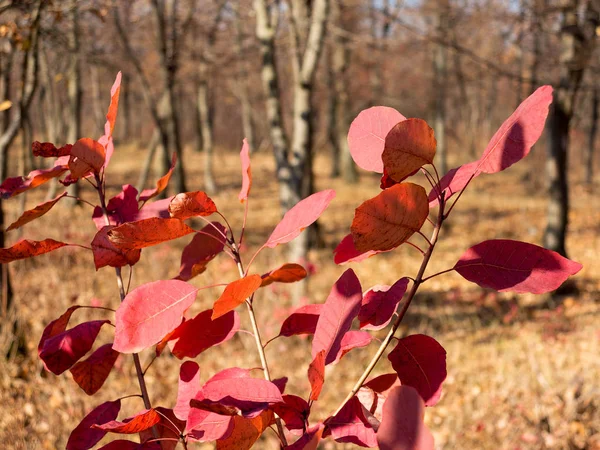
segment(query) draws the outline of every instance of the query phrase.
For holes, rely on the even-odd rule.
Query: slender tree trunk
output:
[[[119,107],[120,124],[121,134],[123,141],[128,142],[132,142],[131,107],[131,94],[132,86],[130,82],[131,78],[125,71],[122,77],[121,90],[122,96],[120,96]]]
[[[436,155],[439,165],[441,173],[444,174],[448,171],[446,140],[446,120],[447,50],[445,43],[438,43],[436,46],[434,60],[434,81],[433,85],[435,100],[435,109],[434,130],[437,143],[437,150]],[[443,39],[448,33],[448,24],[449,6],[446,0],[438,5],[438,13],[436,18],[437,24],[437,35],[439,39]]]
[[[104,130],[104,125],[106,120],[105,116],[104,107],[102,100],[100,80],[98,67],[95,65],[90,65],[90,70],[92,102],[96,129],[100,131]]]
[[[68,90],[68,95],[70,107],[68,136],[67,141],[73,145],[81,136],[81,103],[82,95],[80,61],[79,27],[78,6],[78,0],[70,0],[69,13],[71,16],[71,21],[72,29],[69,35],[70,60]],[[63,199],[67,205],[74,206],[78,203],[75,199],[79,197],[79,186],[77,182],[68,187],[69,198]]]
[[[593,186],[594,168],[594,154],[598,123],[599,116],[600,88],[595,88],[592,99],[592,114],[588,137],[588,143],[586,155],[585,170],[585,178],[587,186]]]
[[[140,194],[145,187],[146,189],[147,182],[152,166],[156,152],[156,151],[160,144],[160,134],[156,128],[153,133],[149,144],[148,145],[148,153],[145,161],[141,171],[140,172],[137,184],[137,189]]]
[[[197,113],[199,120],[200,129],[198,136],[202,142],[202,149],[204,153],[204,187],[207,192],[211,194],[217,191],[213,173],[213,136],[211,114],[209,102],[209,95],[208,74],[209,70],[207,62],[201,61],[199,64],[199,76],[197,92]]]
[[[328,105],[328,119],[327,134],[329,143],[331,147],[331,157],[332,161],[330,175],[331,178],[336,178],[340,176],[341,172],[341,151],[339,145],[336,118],[338,100],[335,91],[335,75],[333,57],[335,43],[332,41],[327,50],[327,55],[328,59],[326,75],[327,79]]]

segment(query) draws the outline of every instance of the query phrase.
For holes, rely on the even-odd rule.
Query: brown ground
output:
[[[448,374],[441,402],[426,412],[426,419],[435,436],[437,449],[600,449],[600,269],[597,264],[600,251],[600,201],[578,184],[574,175],[569,246],[570,257],[584,264],[569,293],[557,298],[502,294],[484,291],[451,273],[427,282],[413,304],[401,330],[402,335],[423,332],[435,337],[448,351]],[[0,363],[0,447],[11,449],[63,449],[70,431],[94,404],[138,391],[130,357],[122,358],[101,391],[93,399],[86,396],[70,378],[45,373],[35,351],[43,327],[72,304],[94,302],[115,307],[119,304],[113,270],[108,268],[95,272],[91,255],[80,249],[66,248],[32,260],[13,263],[10,267],[19,315],[25,327],[30,356]],[[452,266],[464,249],[487,238],[504,237],[540,243],[545,221],[545,204],[539,163],[531,159],[500,175],[479,177],[464,196],[446,228],[427,273],[433,273]],[[362,173],[359,185],[348,187],[340,180],[329,180],[327,158],[317,158],[317,188],[334,188],[339,194],[321,220],[326,248],[310,253],[316,272],[309,280],[311,302],[323,302],[332,284],[344,269],[333,264],[331,250],[349,229],[355,206],[378,192],[378,179]],[[265,240],[279,218],[271,155],[253,156],[254,184],[250,202],[247,255]],[[45,217],[25,227],[23,236],[34,239],[48,237],[82,243],[90,242],[94,228],[89,221],[89,207],[71,211],[59,205]],[[306,370],[310,359],[309,341],[299,338],[282,338],[266,348],[274,376],[289,376],[288,391],[307,396]],[[420,259],[416,251],[408,247],[352,265],[365,289],[374,284],[391,284],[402,275],[414,275]],[[330,413],[343,398],[378,345],[374,342],[369,348],[354,351],[327,373],[326,385],[314,418]],[[235,228],[240,228],[243,209],[237,200],[240,178],[237,154],[218,154],[215,166],[220,189],[213,199]],[[229,343],[198,356],[204,380],[221,368],[233,366],[254,367],[259,365],[251,336],[241,333]],[[180,251],[188,240],[184,239],[145,250],[133,276],[132,287],[148,281],[173,277],[178,271]],[[180,360],[164,355],[153,366],[146,376],[154,405],[174,406]],[[265,289],[257,299],[258,319],[266,338],[276,334],[289,306],[288,288]],[[132,148],[122,148],[113,161],[109,180],[114,191],[122,184],[136,180],[141,158]],[[193,281],[198,286],[236,279],[235,266],[224,256],[212,262],[207,272]],[[263,252],[253,268],[259,273],[285,262],[285,248]],[[189,188],[202,188],[201,156],[189,154]],[[219,291],[200,291],[196,309],[209,307]],[[19,199],[6,202],[9,223],[18,216]],[[124,400],[124,416],[143,407],[137,399]],[[42,200],[45,191],[28,197],[27,208]],[[100,313],[76,312],[75,322]],[[272,441],[258,443],[256,448],[273,448]],[[111,339],[108,327],[100,338]],[[391,370],[381,365],[375,373]],[[250,326],[243,311],[245,329]]]

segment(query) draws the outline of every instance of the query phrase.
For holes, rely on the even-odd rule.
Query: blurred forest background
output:
[[[334,186],[340,203],[325,215],[316,232],[303,234],[281,258],[309,261],[314,270],[305,295],[321,303],[336,277],[330,251],[348,231],[354,207],[377,192],[378,180],[358,170],[350,157],[346,137],[351,122],[361,110],[378,104],[394,107],[407,117],[424,117],[436,132],[439,173],[478,157],[497,128],[527,96],[544,83],[555,87],[546,133],[520,168],[472,184],[464,199],[464,217],[453,222],[437,264],[442,271],[476,238],[515,237],[546,246],[584,264],[585,269],[563,293],[541,301],[467,290],[458,278],[446,284],[434,280],[404,331],[428,331],[449,350],[450,381],[444,400],[426,416],[440,448],[590,448],[600,449],[600,332],[598,327],[600,270],[595,267],[600,249],[600,205],[594,192],[598,190],[597,135],[600,95],[600,0],[0,0],[0,180],[41,167],[30,151],[36,139],[62,145],[102,134],[111,86],[118,71],[124,73],[117,122],[112,189],[129,182],[142,190],[167,171],[174,152],[180,157],[168,194],[204,189],[233,217],[242,217],[234,194],[240,182],[238,153],[244,136],[251,144],[257,201],[253,204],[256,235],[248,244],[257,247],[286,209],[315,190]],[[93,264],[66,249],[61,256],[54,254],[2,268],[0,350],[8,357],[0,363],[2,402],[12,413],[0,417],[0,438],[15,448],[61,448],[69,432],[92,403],[65,377],[47,377],[34,351],[44,325],[75,300],[115,299],[114,280],[100,272],[93,277]],[[366,261],[359,275],[366,286],[411,269],[416,256],[405,250]],[[26,235],[83,237],[88,212],[74,202],[60,214],[73,218],[58,226],[56,216],[26,230]],[[176,247],[146,252],[155,259],[135,274],[134,284],[174,276],[166,267],[179,266]],[[4,229],[31,203],[44,200],[33,195],[10,202],[0,200],[0,223]],[[167,402],[174,395],[162,384],[164,375],[149,380],[153,395]],[[16,236],[0,234],[1,246],[12,245]],[[244,343],[234,342],[228,352],[244,354]],[[44,194],[51,198],[61,186],[52,182]],[[238,356],[238,364],[252,366],[252,356]],[[351,375],[341,375],[339,388],[352,383]],[[128,365],[114,383],[127,383]],[[205,276],[209,278],[232,268],[222,266]],[[73,185],[69,191],[84,198],[87,194]],[[358,368],[369,355],[351,360]],[[263,321],[274,320],[265,309]]]

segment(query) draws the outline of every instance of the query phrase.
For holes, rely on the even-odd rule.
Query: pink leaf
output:
[[[122,422],[114,420],[103,424],[97,425],[99,424],[92,425],[93,428],[101,429],[108,432],[126,434],[134,434],[148,429],[157,424],[160,420],[160,416],[153,408],[142,412],[130,418],[126,419]]]
[[[239,330],[240,322],[239,315],[234,310],[212,321],[211,316],[213,311],[210,309],[200,313],[192,319],[184,321],[174,332],[170,339],[177,339],[177,340],[171,351],[176,357],[182,359],[186,357],[195,358],[204,351],[214,346],[227,341]]]
[[[377,431],[378,428],[382,419],[383,409],[383,405],[388,395],[389,391],[392,387],[400,385],[397,374],[393,373],[379,376],[364,384],[360,389],[357,395],[361,403],[371,416],[371,421],[374,417],[377,426],[373,428]]]
[[[279,335],[289,337],[289,336],[305,334],[314,334],[316,329],[319,316],[323,306],[322,304],[310,304],[301,307],[294,311],[283,323]]]
[[[101,425],[113,420],[117,417],[121,407],[121,400],[116,400],[103,403],[94,409],[89,413],[84,418],[71,433],[66,446],[66,450],[87,450],[93,447],[108,433],[104,430],[91,428],[92,425]]]
[[[338,442],[349,442],[364,447],[377,447],[377,440],[375,431],[369,423],[363,411],[363,408],[358,398],[354,396],[346,403],[337,415],[332,417],[326,421],[326,426],[331,432],[332,437]]]
[[[434,438],[423,422],[424,410],[423,401],[415,389],[408,386],[399,386],[392,389],[383,407],[383,416],[381,424],[377,432],[377,440],[380,450],[434,450]]]
[[[185,282],[177,280],[165,280],[145,284],[137,288],[128,294],[120,305],[116,312],[115,334],[114,349],[123,353],[135,353],[160,342],[163,337],[180,325],[184,313],[194,301],[197,293],[197,288]]]
[[[242,165],[242,187],[238,197],[241,202],[245,202],[247,199],[251,188],[252,180],[250,161],[249,151],[250,151],[249,145],[246,139],[244,139],[242,148],[240,152],[240,157]]]
[[[39,356],[45,364],[46,369],[57,375],[62,373],[71,367],[91,349],[96,338],[102,326],[106,323],[111,323],[107,320],[96,320],[94,321],[85,322],[52,337],[46,340],[39,354]]]
[[[361,252],[356,249],[352,235],[353,234],[347,234],[334,250],[334,262],[339,265],[351,262],[360,262],[380,252],[380,251],[369,250],[365,252]]]
[[[188,419],[186,427],[186,431],[190,440],[202,442],[211,442],[225,438],[230,435],[233,429],[233,417],[221,415],[196,408],[192,408],[189,413]]]
[[[112,225],[118,225],[136,220],[138,213],[138,203],[137,198],[138,192],[136,188],[130,185],[123,185],[122,190],[118,195],[110,199],[107,205],[107,210],[111,226]],[[93,214],[93,219],[98,230],[102,229],[106,224],[101,207],[95,207]]]
[[[436,340],[426,335],[416,334],[400,339],[394,349],[388,357],[402,384],[414,387],[422,397],[426,406],[433,406],[438,402],[441,395],[442,384],[447,375],[446,368],[446,351]]]
[[[225,227],[217,222],[213,222],[205,226],[200,233],[196,233],[190,242],[184,249],[182,253],[180,270],[178,279],[186,281],[204,272],[209,262],[217,256],[224,249],[225,239],[219,232],[225,233]]]
[[[556,290],[568,277],[581,271],[582,265],[566,258],[553,251],[531,244],[518,241],[497,239],[485,241],[470,248],[461,257],[453,268],[466,279],[484,287],[490,288],[503,292],[531,293],[540,294]]]
[[[374,330],[379,330],[385,327],[389,324],[398,304],[401,300],[407,288],[409,282],[408,278],[400,278],[392,287],[387,286],[377,285],[370,289],[364,294],[360,311],[358,315],[361,329]]]
[[[464,188],[471,177],[475,177],[482,173],[497,173],[507,168],[527,156],[533,146],[542,134],[550,105],[552,101],[552,86],[542,86],[529,96],[502,125],[491,139],[479,160],[460,167],[451,171],[442,178],[440,185],[442,189],[447,191],[445,198],[447,199]],[[429,195],[430,202],[436,203],[435,189]]]
[[[307,420],[310,413],[310,406],[307,401],[300,397],[295,395],[283,395],[283,403],[279,403],[273,406],[273,411],[285,422],[286,426],[289,430],[303,430],[307,424]]]
[[[352,157],[357,165],[365,170],[383,173],[383,166],[382,155],[385,145],[385,139],[390,130],[399,122],[405,120],[405,117],[393,108],[381,106],[377,106],[362,111],[354,120],[350,127],[348,135],[348,143]]]
[[[176,417],[181,420],[186,421],[190,410],[190,400],[197,394],[200,389],[200,376],[199,367],[197,363],[193,361],[186,361],[181,365],[180,370],[178,390],[176,405],[173,411]]]
[[[306,431],[297,441],[290,445],[285,447],[285,450],[317,450],[320,441],[323,434],[324,428],[323,423],[319,422],[319,423],[307,429]]]
[[[335,283],[322,309],[316,329],[312,345],[312,354],[313,360],[319,351],[324,350],[326,353],[325,364],[329,364],[335,360],[337,355],[340,350],[341,341],[345,333],[349,330],[353,320],[359,312],[362,298],[362,289],[359,281],[352,269],[348,269],[344,273]]]
[[[145,203],[134,218],[135,221],[139,221],[144,219],[153,218],[159,218],[166,219],[170,218],[170,214],[168,210],[169,204],[173,200],[174,196],[165,199],[157,200],[150,203]]]
[[[364,347],[370,344],[373,339],[369,333],[365,331],[348,331],[343,337],[340,344],[340,348],[333,363],[337,363],[345,354],[356,348]]]
[[[276,227],[268,239],[265,245],[266,247],[273,248],[280,244],[288,243],[295,238],[306,228],[316,221],[324,211],[335,196],[335,191],[331,190],[325,190],[311,195],[299,202],[286,213],[281,221]]]
[[[38,346],[38,355],[40,355],[42,349],[47,340],[65,331],[71,316],[75,310],[76,310],[82,307],[78,305],[73,305],[66,310],[60,317],[50,322],[45,328],[40,339]]]
[[[70,370],[74,380],[84,391],[88,395],[94,395],[102,386],[109,375],[119,355],[119,353],[112,349],[112,342],[102,346],[95,350],[86,360],[76,363]]]

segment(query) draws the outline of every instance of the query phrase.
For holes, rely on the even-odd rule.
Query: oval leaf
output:
[[[190,410],[190,400],[193,399],[200,389],[200,370],[198,364],[193,361],[186,361],[181,365],[180,370],[177,399],[176,405],[173,411],[176,417],[181,420],[186,421]]]
[[[230,435],[226,438],[217,441],[216,450],[250,450],[254,444],[265,430],[270,426],[273,420],[273,413],[270,411],[265,411],[258,416],[253,418],[246,418],[238,416],[233,417],[233,429]]]
[[[170,203],[168,209],[171,217],[183,220],[193,217],[200,216],[202,217],[211,215],[217,211],[217,207],[211,198],[203,191],[196,191],[177,194]]]
[[[71,172],[71,177],[75,179],[80,178],[92,172],[98,174],[104,165],[105,159],[105,149],[103,145],[96,141],[90,138],[82,138],[75,142],[70,152],[70,157],[68,165]]]
[[[352,262],[360,262],[380,252],[376,251],[359,252],[355,247],[352,234],[347,234],[334,250],[334,262],[340,265]]]
[[[434,438],[423,422],[424,412],[424,406],[423,401],[415,389],[408,386],[398,386],[391,390],[383,406],[383,416],[381,424],[377,432],[377,440],[380,450],[434,450]]]
[[[116,226],[105,226],[98,231],[91,242],[91,246],[94,258],[94,263],[97,271],[104,266],[117,267],[122,267],[126,265],[134,266],[139,261],[141,254],[141,249],[130,249],[117,247],[109,238],[109,234]]]
[[[262,280],[261,287],[267,286],[275,282],[284,283],[291,283],[299,281],[303,279],[307,276],[307,272],[301,264],[291,263],[286,263],[278,268],[261,276]]]
[[[214,303],[212,316],[212,320],[214,320],[233,310],[248,298],[260,287],[262,280],[260,275],[255,274],[244,277],[228,284],[219,299]]]
[[[466,279],[481,286],[503,292],[531,293],[538,294],[554,291],[570,276],[575,274],[581,270],[582,265],[563,257],[555,252],[536,245],[518,241],[498,239],[485,241],[470,248],[461,257],[453,268]]]
[[[279,390],[275,384],[267,380],[248,377],[224,378],[217,378],[214,377],[206,383],[201,390],[202,396],[206,399],[224,406],[229,406],[237,408],[246,416],[255,416],[257,412],[263,411],[273,404],[283,402],[282,396]]]
[[[382,106],[377,106],[362,111],[354,120],[350,127],[348,135],[348,143],[351,155],[356,164],[363,169],[380,173],[383,172],[382,154],[384,150],[386,136],[393,127],[399,122],[405,120],[405,117],[393,108]]]
[[[436,152],[436,142],[433,129],[422,119],[408,119],[396,124],[387,135],[385,139],[385,148],[382,155],[383,164],[387,175],[396,182],[400,182],[410,175],[415,173],[423,165],[432,163]]]
[[[66,446],[66,450],[87,450],[93,447],[108,433],[105,430],[90,428],[94,425],[101,425],[116,419],[121,407],[121,400],[106,402],[100,405],[87,414],[84,418],[71,433]]]
[[[164,242],[182,237],[188,234],[194,233],[194,230],[179,219],[148,218],[134,222],[126,223],[112,229],[108,234],[110,241],[120,248],[129,249],[139,249],[159,244]]]
[[[364,331],[348,331],[343,337],[340,344],[340,348],[333,363],[337,363],[345,354],[356,348],[360,348],[369,345],[373,338],[368,332]]]
[[[0,249],[0,264],[5,264],[17,260],[38,256],[71,244],[64,243],[51,239],[45,239],[41,241],[36,241],[25,239],[19,241],[9,248],[4,248]]]
[[[96,350],[86,359],[75,364],[70,370],[74,380],[84,391],[88,395],[94,395],[102,386],[109,375],[120,353],[112,349],[112,343],[101,346]]]
[[[135,289],[127,295],[116,311],[115,336],[113,348],[121,353],[136,353],[161,341],[162,338],[180,325],[184,313],[195,300],[197,288],[185,282],[177,280],[164,280],[145,284]]]
[[[307,334],[314,334],[316,329],[319,318],[323,305],[321,304],[311,304],[300,307],[296,310],[283,322],[279,335],[289,337],[289,336]]]
[[[376,251],[386,251],[395,248],[408,240],[414,232],[419,231],[429,213],[429,207],[426,193],[422,187],[411,183],[401,183],[388,188],[375,197],[366,201],[356,209],[351,229],[355,247],[359,252]]]
[[[333,286],[320,314],[312,344],[312,355],[313,360],[321,350],[325,350],[325,365],[329,364],[335,360],[337,355],[340,350],[341,342],[344,335],[350,328],[353,320],[359,312],[362,298],[362,291],[360,283],[353,270],[348,268],[342,275]]]
[[[157,424],[160,420],[160,415],[153,409],[149,409],[130,418],[126,419],[122,422],[114,420],[100,425],[96,424],[92,427],[109,432],[124,434],[134,434],[148,429]]]
[[[50,322],[45,328],[40,339],[38,346],[38,355],[39,355],[43,347],[48,339],[57,335],[65,331],[71,316],[75,310],[76,310],[82,307],[78,305],[73,305],[66,310],[60,317]]]
[[[434,339],[426,335],[418,334],[400,339],[394,349],[388,357],[402,384],[414,387],[422,397],[426,406],[432,406],[436,404],[441,396],[442,384],[447,375],[446,368],[446,350]]]
[[[299,202],[286,213],[281,221],[276,227],[268,239],[265,245],[266,247],[273,248],[280,244],[288,243],[295,238],[306,228],[316,221],[328,206],[331,201],[335,196],[335,191],[331,190],[325,190],[311,195]]]

